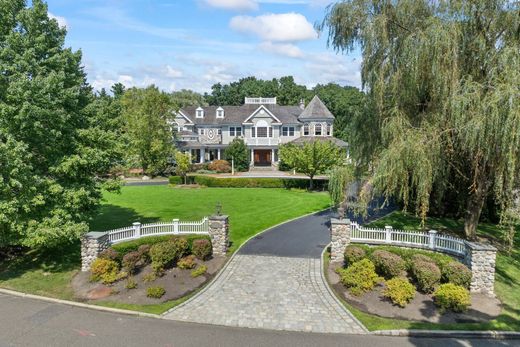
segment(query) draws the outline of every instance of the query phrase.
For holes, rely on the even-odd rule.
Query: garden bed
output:
[[[153,272],[150,264],[143,268],[137,273],[132,276],[137,284],[137,289],[126,289],[126,280],[121,280],[111,285],[107,285],[100,283],[90,281],[90,272],[80,272],[72,279],[72,286],[76,300],[89,301],[93,303],[107,301],[119,303],[130,304],[147,305],[179,299],[188,295],[207,283],[215,276],[225,263],[226,257],[214,257],[206,261],[197,260],[197,266],[203,265],[207,267],[207,271],[203,274],[194,278],[190,273],[194,270],[188,269],[180,269],[176,267],[166,270],[164,275],[150,282],[144,282],[144,277]],[[147,297],[147,287],[163,287],[166,293],[159,299]]]

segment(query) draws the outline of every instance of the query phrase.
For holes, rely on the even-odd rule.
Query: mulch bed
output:
[[[108,301],[131,304],[141,304],[139,305],[154,304],[174,300],[185,296],[197,289],[214,277],[222,267],[226,261],[226,257],[214,257],[207,261],[202,261],[196,260],[198,264],[207,266],[207,272],[200,276],[193,278],[191,274],[192,269],[181,269],[177,268],[167,269],[163,277],[158,277],[152,282],[144,282],[143,277],[152,272],[150,264],[143,268],[137,273],[133,277],[137,284],[137,288],[133,289],[124,288],[127,282],[125,278],[111,285],[105,285],[101,283],[93,282],[89,281],[90,272],[80,272],[72,279],[72,285],[76,298],[81,301]],[[158,299],[146,297],[146,289],[149,287],[156,287],[158,286],[163,287],[166,292],[164,296]]]
[[[330,263],[327,272],[327,276],[329,283],[335,292],[353,306],[362,311],[382,317],[406,320],[436,323],[454,323],[485,322],[497,318],[501,311],[501,304],[498,299],[479,294],[471,294],[471,305],[467,312],[462,313],[446,312],[443,315],[434,304],[433,299],[431,294],[425,294],[417,292],[413,301],[408,304],[405,308],[401,308],[382,296],[383,284],[377,285],[375,289],[362,295],[357,297],[350,294],[346,287],[341,283],[338,275],[334,270],[342,264],[334,263]]]

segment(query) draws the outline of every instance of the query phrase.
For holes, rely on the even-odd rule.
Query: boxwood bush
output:
[[[472,273],[470,269],[462,263],[455,261],[447,264],[442,270],[442,278],[443,282],[447,282],[464,287],[464,288],[469,289],[470,287],[472,277]]]
[[[243,177],[239,178],[222,178],[198,175],[196,176],[191,176],[197,184],[208,187],[237,188],[290,188],[307,189],[309,185],[309,180],[305,179],[263,178],[247,178]],[[325,190],[327,186],[327,180],[314,180],[314,185],[316,190]]]
[[[146,295],[151,298],[156,298],[158,299],[165,295],[165,289],[162,287],[156,286],[158,287],[151,287],[147,288]]]
[[[129,252],[134,251],[138,251],[140,246],[147,245],[151,246],[155,244],[177,238],[182,238],[187,240],[190,251],[194,241],[200,239],[205,239],[210,240],[210,237],[208,235],[204,235],[192,234],[193,235],[171,236],[173,235],[150,236],[145,237],[138,239],[124,242],[114,245],[111,248],[119,253],[123,255]]]
[[[385,282],[385,288],[383,292],[383,296],[388,298],[395,304],[403,308],[414,299],[416,292],[415,288],[406,278],[396,277]]]
[[[152,266],[153,270],[157,273],[164,271],[164,269],[172,265],[175,260],[179,259],[181,255],[179,251],[179,248],[174,242],[167,241],[158,243],[151,246],[150,253],[150,257],[152,262]]]
[[[450,310],[456,312],[463,312],[467,310],[471,303],[470,295],[468,290],[461,286],[456,285],[452,283],[446,283],[448,284],[443,284],[435,291],[434,296],[434,300],[436,305],[443,311]]]
[[[350,265],[363,259],[367,256],[365,250],[360,247],[350,245],[345,248],[344,254],[344,258],[345,264]]]
[[[104,258],[96,258],[91,265],[90,274],[91,272],[90,279],[92,281],[101,281],[106,284],[110,284],[118,280],[119,265],[116,261]]]
[[[404,274],[405,275],[406,264],[404,260],[399,256],[393,253],[383,250],[377,250],[372,253],[371,258],[375,266],[376,272],[380,275],[387,279],[388,279],[400,276]]]
[[[416,282],[418,289],[425,293],[430,293],[434,291],[436,287],[440,284],[441,277],[441,273],[437,265],[430,262],[419,261],[414,263],[412,267],[412,277]]]
[[[375,267],[373,263],[368,259],[364,259],[352,264],[345,270],[340,272],[341,281],[345,286],[349,288],[351,293],[354,295],[360,295],[368,291],[373,289],[379,279],[375,271]]]

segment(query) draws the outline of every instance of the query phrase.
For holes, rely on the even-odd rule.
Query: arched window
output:
[[[322,134],[322,124],[318,123],[316,124],[315,125],[314,130],[315,136],[321,136]]]
[[[256,123],[256,137],[272,137],[269,135],[272,135],[272,130],[269,130],[269,125],[266,121],[262,120],[261,120]]]
[[[305,125],[304,123],[303,130],[303,135],[305,136],[309,136],[309,125],[307,122]]]

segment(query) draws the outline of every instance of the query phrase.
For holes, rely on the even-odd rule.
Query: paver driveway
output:
[[[166,314],[166,318],[184,321],[241,327],[328,333],[342,333],[361,334],[366,332],[365,328],[343,307],[329,291],[322,274],[321,251],[330,240],[328,224],[330,216],[323,212],[293,221],[274,228],[250,240],[233,258],[215,281],[200,294]]]

